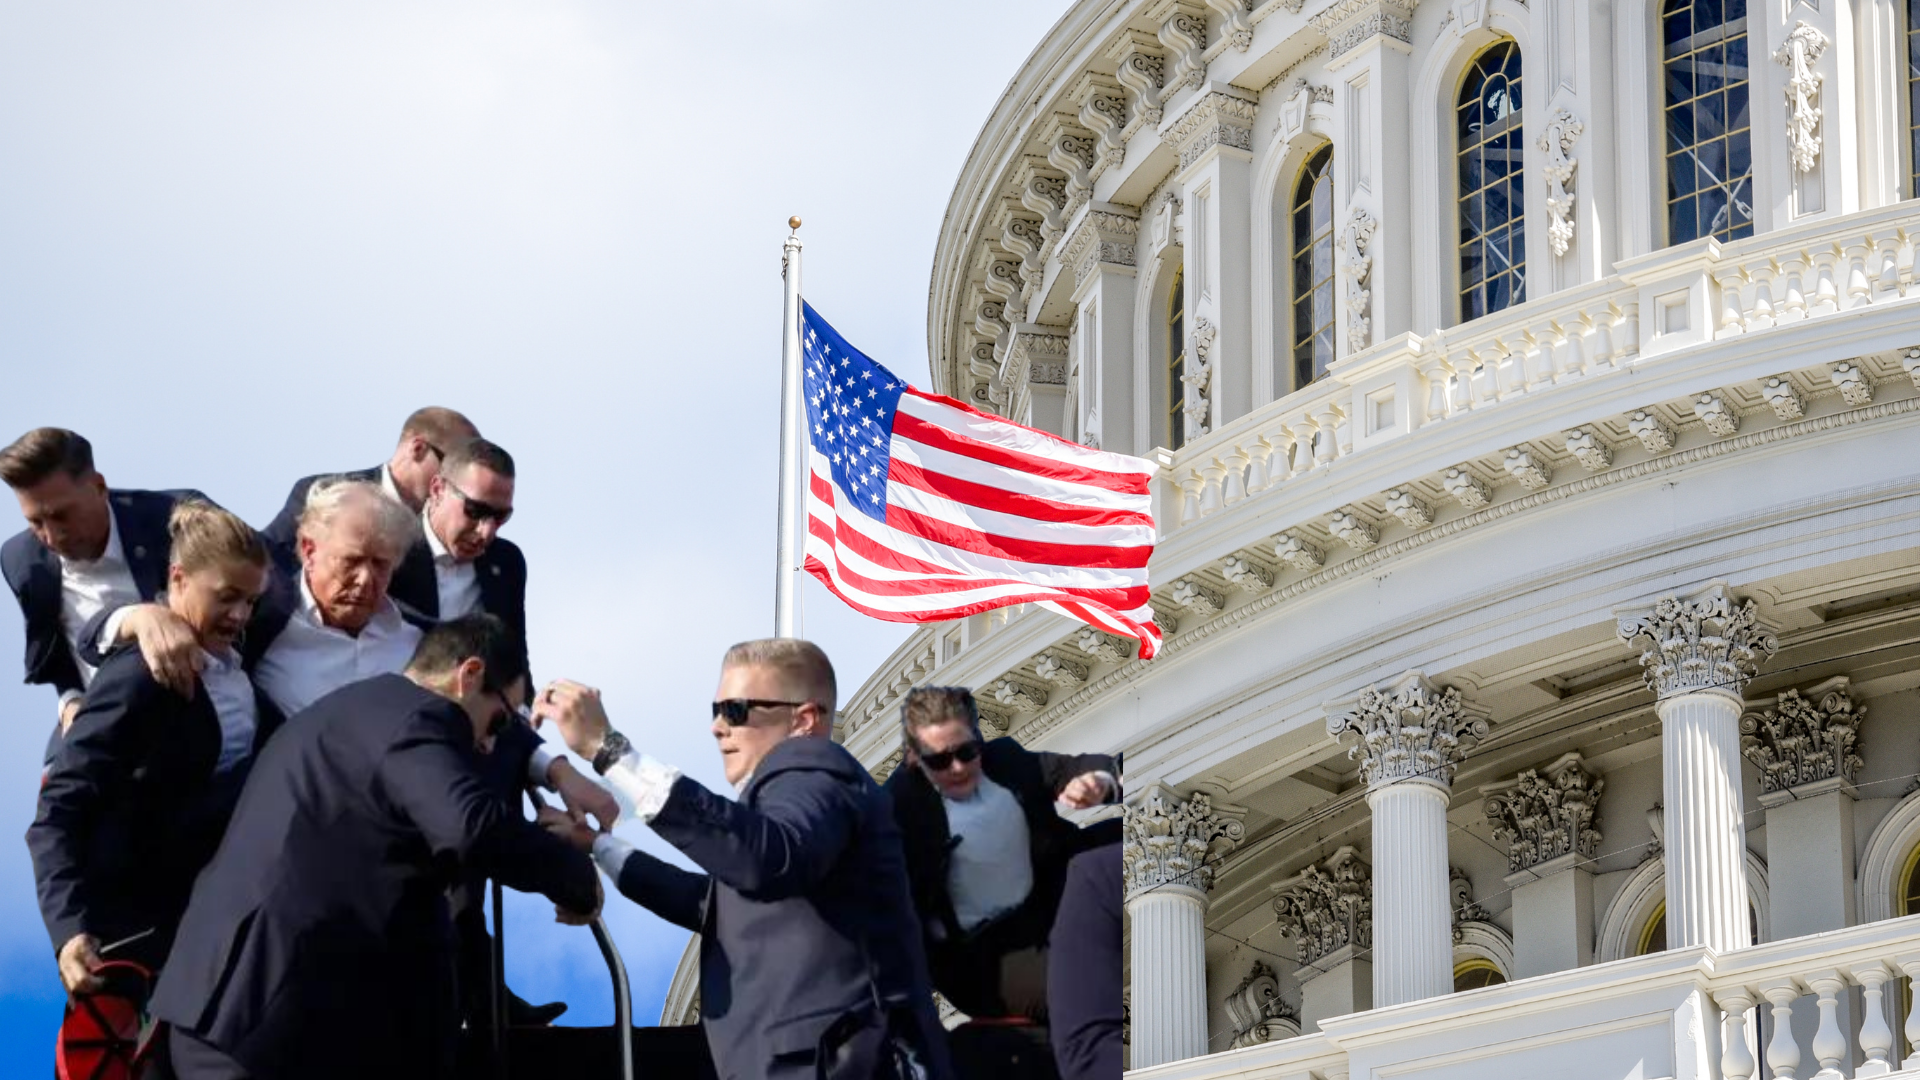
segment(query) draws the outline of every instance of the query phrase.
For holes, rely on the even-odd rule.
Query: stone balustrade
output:
[[[1843,1077],[1920,1078],[1920,1059],[1900,1060],[1899,978],[1920,975],[1920,915],[1718,953],[1702,946],[1631,958],[1322,1021],[1319,1032],[1129,1072],[1133,1080],[1326,1080],[1389,1075],[1406,1080],[1469,1076],[1603,1075],[1692,1076],[1702,1080],[1839,1080]],[[1785,1023],[1802,997],[1817,1005],[1817,1025]],[[1904,1034],[1909,1043],[1920,1043],[1920,1012],[1908,1011]],[[1568,1062],[1580,1062],[1584,1068],[1568,1073]]]
[[[1905,299],[1913,287],[1915,245],[1920,239],[1920,213],[1908,203],[1723,244],[1709,239],[1660,251],[1631,262],[1613,277],[1523,303],[1461,326],[1422,335],[1405,334],[1334,365],[1327,377],[1262,407],[1163,457],[1161,521],[1163,537],[1210,515],[1429,425],[1487,409],[1511,410],[1516,400],[1548,388],[1651,365],[1680,348]],[[1833,372],[1832,385],[1844,393],[1855,382],[1849,370]]]

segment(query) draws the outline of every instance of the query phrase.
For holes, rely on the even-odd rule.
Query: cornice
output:
[[[1215,636],[1241,628],[1279,605],[1313,589],[1371,571],[1380,564],[1439,541],[1542,507],[1617,485],[1796,438],[1902,416],[1920,414],[1920,396],[1798,421],[1689,448],[1593,475],[1478,510],[1377,547],[1338,564],[1323,569],[1248,601],[1181,633],[1166,638],[1155,662],[1162,662],[1198,646]],[[1038,739],[1091,701],[1150,673],[1149,664],[1128,664],[1109,672],[1049,706],[1021,729],[1022,737]]]

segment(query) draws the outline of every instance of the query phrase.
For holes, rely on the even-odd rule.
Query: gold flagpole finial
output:
[[[792,216],[789,220],[790,229],[797,231],[802,226],[802,219],[798,216]]]

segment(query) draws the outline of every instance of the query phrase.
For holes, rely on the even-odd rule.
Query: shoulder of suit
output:
[[[109,696],[119,696],[134,700],[149,700],[160,697],[177,701],[185,700],[154,678],[138,646],[130,642],[120,646],[106,656],[97,670],[88,688],[88,698],[105,698]]]
[[[0,544],[0,569],[9,585],[17,590],[21,585],[27,567],[44,549],[39,540],[28,530],[22,530]]]
[[[839,744],[823,738],[789,738],[768,753],[756,775],[760,782],[778,773],[790,771],[807,771],[828,773],[843,779],[871,781],[871,776],[851,753]]]

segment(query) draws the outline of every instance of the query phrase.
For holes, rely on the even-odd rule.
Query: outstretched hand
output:
[[[1089,772],[1076,777],[1063,788],[1057,799],[1074,809],[1085,809],[1105,803],[1112,794],[1112,781],[1105,773]]]
[[[536,728],[549,719],[555,722],[565,743],[574,753],[590,760],[597,753],[610,725],[598,690],[569,680],[561,679],[547,685],[535,700],[532,712]]]

